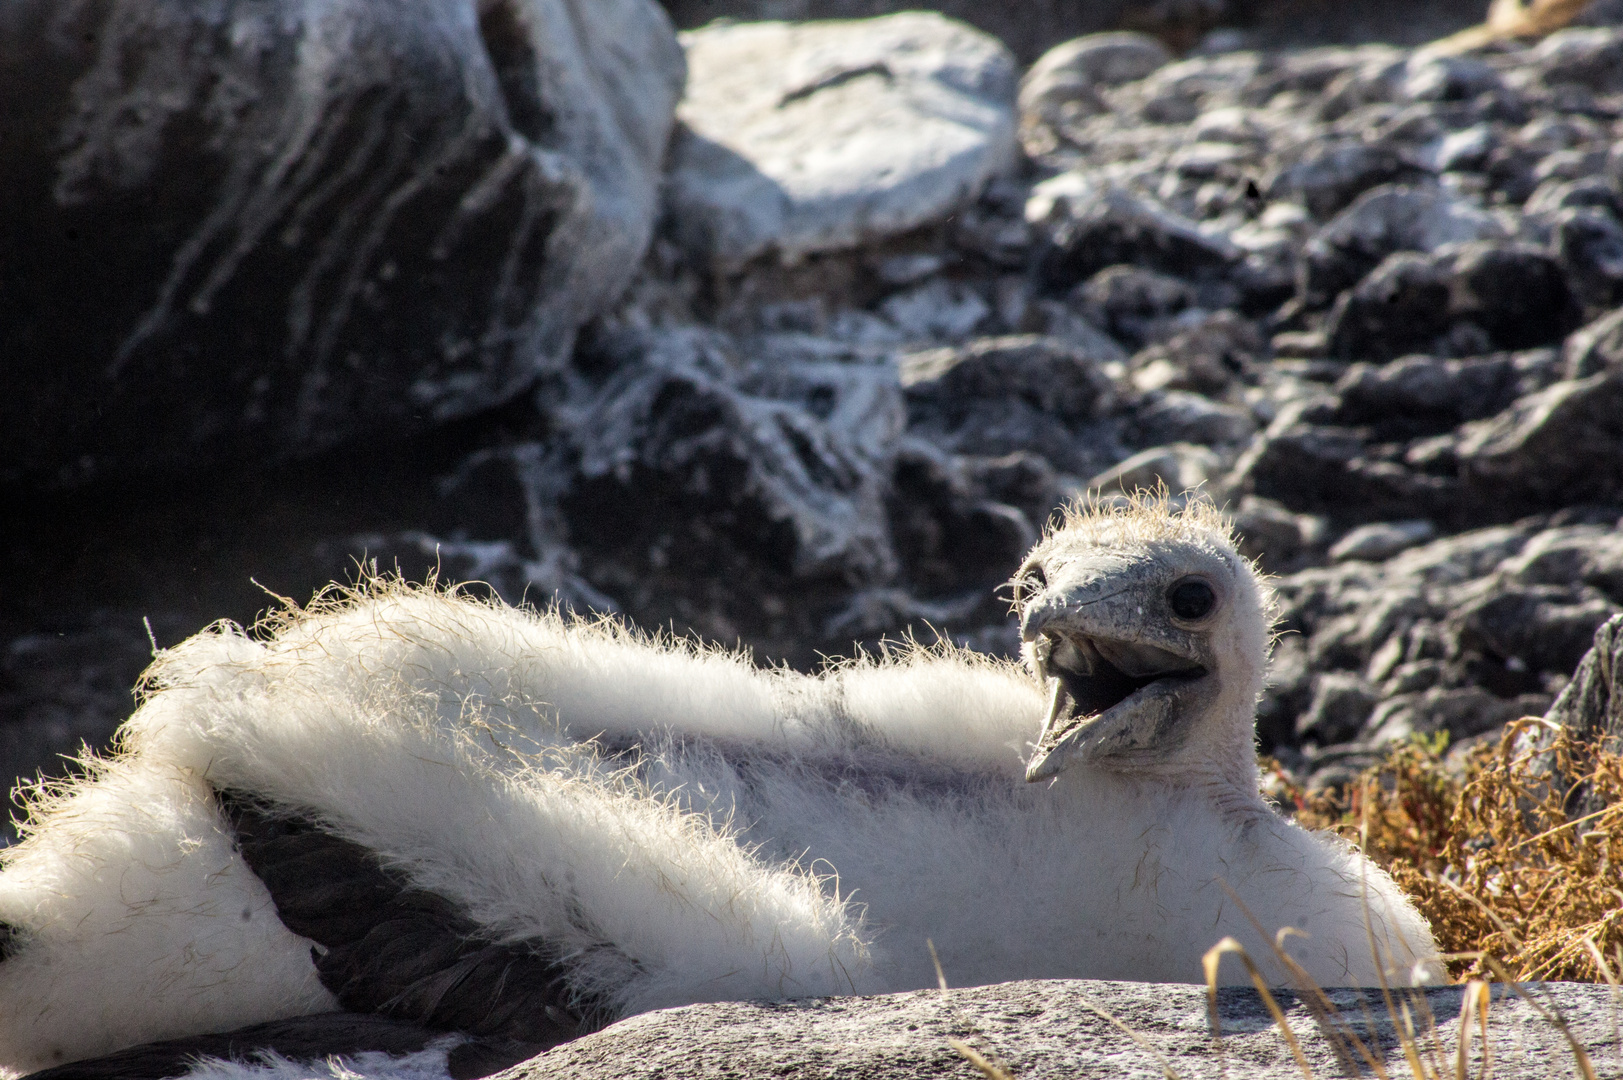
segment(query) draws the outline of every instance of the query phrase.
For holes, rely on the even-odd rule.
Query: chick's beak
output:
[[[1097,578],[1073,588],[1048,590],[1023,612],[1022,631],[1036,675],[1047,684],[1048,704],[1042,728],[1027,766],[1026,779],[1033,782],[1055,776],[1085,751],[1108,751],[1112,742],[1121,743],[1123,732],[1136,739],[1137,728],[1122,724],[1179,685],[1206,673],[1200,662],[1169,648],[1167,640],[1151,641],[1142,604],[1118,582],[1108,591]]]

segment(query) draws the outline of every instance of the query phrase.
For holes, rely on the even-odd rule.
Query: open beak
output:
[[[1057,775],[1086,744],[1124,725],[1115,722],[1146,711],[1157,699],[1164,701],[1208,673],[1204,665],[1155,645],[1088,635],[1069,628],[1042,629],[1035,637],[1032,651],[1039,678],[1047,682],[1050,695],[1048,714],[1025,774],[1031,783]]]

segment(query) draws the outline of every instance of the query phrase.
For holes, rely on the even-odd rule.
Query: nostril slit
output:
[[[1022,598],[1040,591],[1046,588],[1048,584],[1046,573],[1040,565],[1033,565],[1024,571],[1020,579]]]
[[[537,145],[548,145],[555,128],[555,117],[543,99],[538,58],[531,40],[529,25],[513,0],[494,0],[482,6],[479,18],[479,33],[495,74],[510,123],[517,132]]]

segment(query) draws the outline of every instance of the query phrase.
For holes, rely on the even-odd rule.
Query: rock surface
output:
[[[1001,43],[962,24],[927,13],[902,13],[875,20],[802,24],[774,22],[716,25],[681,35],[689,66],[688,90],[677,113],[683,127],[672,150],[668,189],[669,211],[675,235],[696,259],[719,270],[734,270],[767,253],[792,264],[810,253],[859,247],[938,221],[973,200],[989,180],[1015,164],[1015,63]]]
[[[777,1003],[722,1003],[662,1011],[633,1017],[502,1073],[507,1080],[571,1077],[594,1080],[660,1075],[666,1078],[728,1076],[916,1078],[922,1076],[976,1077],[983,1074],[947,1042],[957,1038],[1016,1077],[1162,1076],[1169,1066],[1183,1077],[1218,1077],[1238,1070],[1259,1080],[1298,1080],[1304,1074],[1255,991],[1233,988],[1219,990],[1217,1013],[1224,1037],[1216,1044],[1210,1034],[1204,987],[1080,981],[1047,981],[888,996]],[[1495,986],[1489,1010],[1488,1040],[1495,1076],[1531,1080],[1577,1073],[1564,1035],[1504,986]],[[1618,1049],[1610,987],[1574,984],[1531,984],[1526,990],[1546,1009],[1554,1005],[1596,1064],[1615,1059]],[[1406,1068],[1393,1023],[1376,992],[1335,990],[1330,1000],[1395,1074]],[[1316,1075],[1343,1075],[1336,1043],[1316,1026],[1306,1005],[1294,994],[1280,993],[1279,1001]],[[1437,1021],[1438,1056],[1452,1067],[1459,1033],[1463,987],[1426,990],[1425,1004]],[[1482,1044],[1473,1039],[1467,1057],[1472,1074],[1481,1067]],[[1370,1039],[1363,1008],[1368,1007],[1377,1035]]]
[[[1592,648],[1580,664],[1573,678],[1547,714],[1549,718],[1589,736],[1603,735],[1616,741],[1623,733],[1623,686],[1619,685],[1620,660],[1623,656],[1623,615],[1612,617],[1596,631]]]
[[[497,406],[567,363],[575,330],[623,289],[642,254],[658,209],[659,168],[683,76],[682,58],[664,13],[650,0],[501,0],[495,3],[313,3],[287,13],[245,0],[202,7],[176,2],[89,5],[17,0],[0,21],[0,163],[8,225],[0,235],[0,346],[11,382],[29,389],[0,403],[0,479],[76,483],[96,474],[206,459],[262,463],[359,440],[396,437]]]
[[[296,599],[362,568],[470,582],[510,601],[558,602],[732,645],[805,668],[912,631],[1007,657],[1020,643],[996,589],[1059,505],[1091,490],[1110,500],[1164,482],[1176,500],[1210,496],[1233,510],[1244,551],[1276,576],[1282,631],[1259,717],[1260,745],[1310,787],[1345,784],[1390,745],[1418,734],[1469,743],[1528,713],[1616,733],[1623,576],[1623,104],[1618,28],[1598,25],[1442,61],[1384,44],[1259,50],[1209,42],[1180,60],[1147,38],[1113,35],[1063,45],[1026,74],[1015,128],[1016,67],[999,43],[936,15],[895,16],[867,26],[716,26],[686,35],[694,77],[668,179],[658,173],[683,69],[670,27],[645,0],[521,0],[455,7],[313,4],[308,20],[269,21],[254,4],[53,6],[17,0],[0,23],[0,184],[18,193],[0,230],[0,325],[12,384],[1,451],[0,769],[57,771],[80,739],[103,745],[147,656],[224,614],[246,621],[271,603],[248,579]],[[1198,987],[1036,983],[895,998],[701,1006],[635,1018],[522,1066],[509,1075],[976,1075],[945,1038],[960,1037],[1025,1076],[1158,1071],[1159,1063],[1086,1004],[1101,1004],[1192,1076],[1221,1075]],[[1542,1077],[1569,1052],[1522,1002],[1494,1002],[1495,1072]],[[1300,1074],[1254,996],[1224,991],[1225,1054],[1259,1076]],[[1548,987],[1597,1058],[1619,1053],[1604,990]],[[1098,14],[1034,1],[1014,49],[1029,58],[1046,29]],[[803,0],[769,13],[870,15],[885,4]],[[1298,1002],[1290,1012],[1321,1074],[1337,1066]],[[1430,996],[1450,1042],[1460,990]],[[146,488],[105,473],[130,463],[149,468]],[[1003,8],[941,4],[988,25]],[[1203,26],[1201,3],[1156,6]]]
[[[838,250],[761,251],[719,274],[713,249],[676,242],[698,221],[676,211],[663,221],[621,299],[589,321],[572,348],[563,337],[526,356],[550,372],[534,392],[402,443],[354,442],[300,467],[229,472],[204,466],[161,473],[162,506],[109,479],[44,497],[39,485],[12,483],[3,492],[23,512],[0,520],[12,574],[1,586],[0,632],[21,651],[0,676],[21,769],[128,706],[84,654],[68,646],[38,649],[43,630],[67,643],[117,621],[131,671],[142,653],[138,614],[152,614],[160,645],[224,613],[247,621],[268,602],[247,577],[298,598],[357,564],[475,579],[511,601],[551,599],[754,649],[762,658],[810,668],[890,636],[938,632],[970,647],[1009,656],[1018,649],[998,587],[1059,505],[1092,489],[1114,499],[1161,480],[1182,501],[1192,487],[1232,509],[1244,549],[1274,574],[1285,606],[1272,687],[1261,704],[1260,744],[1306,783],[1346,781],[1379,747],[1417,732],[1486,739],[1508,717],[1545,710],[1567,685],[1596,628],[1623,606],[1610,535],[1623,517],[1623,336],[1611,286],[1610,229],[1623,230],[1623,95],[1593,58],[1613,55],[1620,32],[1594,25],[1445,62],[1380,43],[1318,49],[1239,49],[1218,39],[1173,60],[1148,38],[1111,36],[1066,45],[1026,77],[1020,167],[994,176],[969,158],[954,190],[862,226]],[[906,101],[963,106],[966,128],[984,151],[993,114],[1012,133],[1015,68],[994,41],[932,14],[885,19],[869,27],[715,26],[692,35],[696,98],[711,94],[722,113],[749,95],[702,88],[698,43],[762,34],[812,41],[771,73],[779,96],[749,114],[812,114],[860,97],[857,115],[877,132]],[[858,155],[846,207],[896,205],[886,154],[907,142]],[[81,724],[52,685],[84,689]],[[665,42],[639,70],[658,87]],[[364,218],[370,204],[343,190],[332,197]]]

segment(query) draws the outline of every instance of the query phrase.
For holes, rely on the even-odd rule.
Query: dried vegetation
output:
[[[1590,5],[1591,0],[1492,0],[1484,22],[1432,43],[1423,51],[1435,55],[1456,55],[1503,40],[1541,37],[1567,26]]]
[[[1410,894],[1431,923],[1456,977],[1615,982],[1623,966],[1623,757],[1616,746],[1600,747],[1535,717],[1510,724],[1497,744],[1479,746],[1450,763],[1441,744],[1414,742],[1398,747],[1385,762],[1345,789],[1309,795],[1293,791],[1299,821],[1310,827],[1331,829],[1356,842]]]

